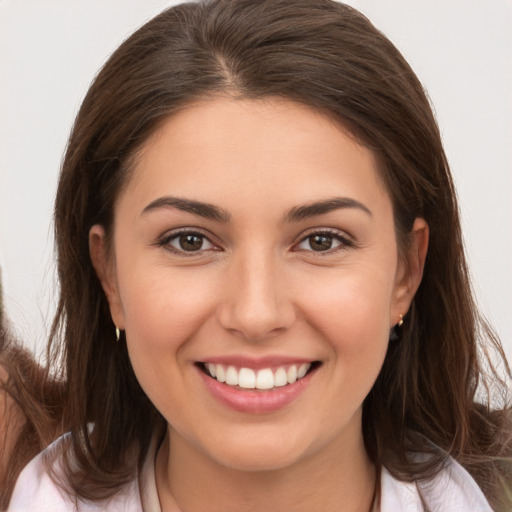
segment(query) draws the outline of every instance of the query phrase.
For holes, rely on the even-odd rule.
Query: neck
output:
[[[170,428],[159,451],[156,463],[156,477],[159,496],[163,511],[174,510],[177,503],[181,512],[204,510],[211,512],[252,512],[258,510],[276,512],[284,510],[296,512],[310,512],[315,509],[327,512],[358,512],[370,510],[375,487],[376,471],[366,455],[361,434],[355,443],[353,438],[349,444],[342,439],[336,439],[322,450],[285,468],[265,471],[242,471],[221,465],[193,447]]]

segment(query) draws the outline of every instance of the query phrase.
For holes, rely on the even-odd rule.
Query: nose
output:
[[[295,312],[293,303],[289,298],[285,275],[275,256],[258,253],[253,250],[244,256],[240,256],[233,261],[227,274],[222,295],[223,299],[218,312],[219,321],[223,328],[238,336],[248,340],[257,341],[275,336],[289,328],[295,320]]]

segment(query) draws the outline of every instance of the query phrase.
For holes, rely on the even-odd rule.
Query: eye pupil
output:
[[[331,236],[321,234],[317,234],[310,237],[310,241],[309,241],[311,248],[315,251],[324,251],[329,250],[332,246],[333,241]]]
[[[192,234],[186,234],[179,237],[179,242],[180,248],[186,251],[196,251],[201,249],[203,244],[203,237],[198,235]]]

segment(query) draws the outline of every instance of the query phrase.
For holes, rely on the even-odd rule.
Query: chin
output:
[[[231,438],[229,445],[225,442],[217,445],[216,453],[210,452],[210,456],[215,459],[218,464],[235,470],[249,472],[264,472],[275,471],[292,466],[307,456],[311,449],[308,442],[291,438],[290,433],[286,432],[276,436],[263,435],[255,436],[247,433],[238,440]]]
[[[228,454],[223,454],[222,459],[216,462],[233,470],[245,472],[269,472],[278,471],[292,466],[302,458],[299,456],[295,456],[289,453],[275,453],[255,452],[247,453],[245,450],[245,453],[239,453],[226,456]]]

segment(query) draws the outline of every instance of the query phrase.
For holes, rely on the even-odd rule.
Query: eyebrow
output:
[[[228,223],[231,217],[231,215],[227,211],[210,204],[197,201],[169,196],[165,196],[155,200],[145,207],[141,215],[144,215],[152,211],[163,208],[173,207],[183,211],[197,215],[207,219]]]
[[[302,206],[298,206],[291,209],[285,216],[285,222],[295,222],[319,215],[325,214],[338,209],[357,209],[362,211],[371,216],[373,216],[372,212],[362,203],[352,198],[340,197],[336,197]]]
[[[228,211],[208,203],[170,196],[164,196],[153,201],[143,209],[141,216],[158,209],[171,207],[209,219],[226,223],[230,221],[231,216]],[[293,207],[285,214],[284,218],[285,222],[296,222],[319,215],[325,214],[338,209],[359,209],[372,217],[371,211],[365,205],[358,201],[351,198],[341,197],[337,197],[320,201],[305,205]]]

